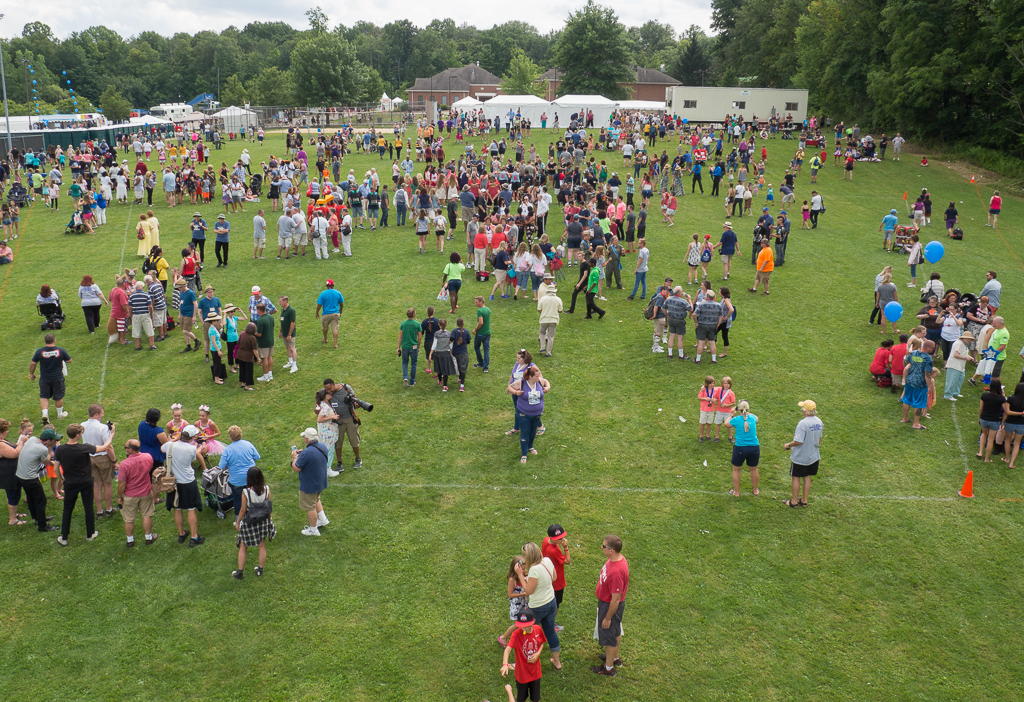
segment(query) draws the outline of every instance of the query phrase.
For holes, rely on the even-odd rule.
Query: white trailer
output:
[[[759,122],[767,122],[773,111],[782,118],[792,115],[793,123],[802,123],[807,115],[808,90],[798,89],[702,87],[698,86],[673,86],[666,89],[666,107],[668,112],[692,123],[721,123],[726,115],[739,115],[749,122],[755,115]]]

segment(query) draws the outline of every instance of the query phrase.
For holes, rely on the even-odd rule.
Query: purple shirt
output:
[[[517,401],[516,405],[519,412],[528,416],[539,416],[543,413],[544,403],[544,392],[542,383],[538,380],[532,388],[528,382],[524,380],[521,387],[523,394],[517,397]]]

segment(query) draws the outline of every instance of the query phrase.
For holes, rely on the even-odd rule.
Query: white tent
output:
[[[551,103],[534,95],[498,95],[484,102],[482,106],[486,118],[491,119],[500,117],[503,125],[508,118],[509,110],[513,113],[519,112],[522,118],[531,120],[532,124],[539,126],[542,114],[547,113],[550,119],[551,111]]]
[[[171,120],[155,115],[143,115],[145,116],[131,117],[129,118],[128,122],[132,127],[147,126],[172,124]]]
[[[240,132],[243,127],[247,128],[251,125],[256,125],[258,121],[258,116],[256,112],[232,105],[209,116],[211,118],[216,121],[221,132],[231,132],[236,133]]]
[[[467,110],[476,109],[483,105],[483,102],[471,96],[467,96],[453,103],[451,107],[458,110]]]
[[[384,92],[381,97],[379,101],[379,109],[382,111],[388,111],[392,109],[392,99]]]
[[[627,100],[618,102],[618,109],[632,112],[637,111],[650,112],[655,111],[666,112],[666,106],[665,102],[637,100]]]
[[[560,126],[568,126],[572,113],[585,113],[591,110],[594,114],[594,127],[597,128],[608,125],[611,114],[615,111],[617,103],[599,95],[573,95],[569,94],[556,99],[552,104],[552,108],[559,113]]]

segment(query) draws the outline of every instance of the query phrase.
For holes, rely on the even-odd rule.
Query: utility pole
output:
[[[29,81],[29,75],[28,71],[30,66],[28,60],[24,58],[18,60],[22,63],[25,81],[26,99],[26,106],[30,107],[32,102],[30,94]]]

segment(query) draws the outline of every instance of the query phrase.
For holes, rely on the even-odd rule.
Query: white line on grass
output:
[[[951,411],[953,423],[956,430],[958,447],[964,468],[965,474],[970,470],[959,424],[957,418],[956,409],[956,402],[952,403]]]
[[[110,348],[114,344],[108,343],[106,347],[102,365],[97,402],[102,402],[109,352]],[[124,259],[127,243],[127,239],[128,231],[132,221],[131,216],[134,202],[129,206],[129,212],[127,218],[118,272],[119,275],[124,267]]]
[[[407,484],[403,483],[336,483],[335,486],[350,489],[413,489],[464,490],[499,491],[503,490],[516,491],[546,491],[569,490],[591,492],[651,494],[683,494],[727,497],[726,491],[719,491],[677,488],[611,487],[600,486],[530,485],[508,485],[500,486],[430,483]],[[955,499],[951,497],[907,496],[891,495],[817,495],[816,499],[831,500],[881,500],[906,501],[951,502]]]

